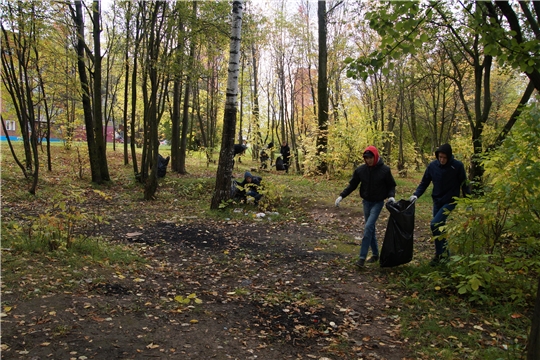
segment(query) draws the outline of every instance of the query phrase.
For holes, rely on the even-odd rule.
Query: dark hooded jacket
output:
[[[460,188],[464,194],[470,194],[470,190],[467,181],[466,173],[462,162],[454,158],[450,144],[443,144],[434,152],[437,159],[431,162],[426,169],[422,179],[413,195],[419,197],[424,193],[431,182],[433,183],[432,199],[434,204],[440,207],[453,202],[453,197],[460,197]],[[439,162],[438,157],[440,152],[446,154],[448,159],[447,163],[443,165]]]
[[[395,196],[396,183],[388,166],[384,164],[383,160],[379,156],[378,150],[373,146],[369,146],[365,150],[374,153],[374,165],[370,167],[366,164],[361,165],[355,170],[347,188],[339,195],[344,198],[351,193],[360,185],[360,195],[362,199],[375,202],[383,201],[387,198]]]
[[[239,154],[243,154],[247,148],[247,146],[242,144],[234,144],[234,156],[238,155]]]
[[[284,164],[288,164],[291,155],[290,152],[290,147],[286,144],[281,146],[280,150],[281,156],[282,154]]]
[[[261,184],[262,178],[258,176],[254,176],[248,171],[246,171],[244,175],[244,179],[241,183],[237,184],[242,188],[239,193],[239,195],[245,197],[248,191],[254,191],[258,193],[258,189]],[[252,178],[251,182],[247,182],[248,177]]]

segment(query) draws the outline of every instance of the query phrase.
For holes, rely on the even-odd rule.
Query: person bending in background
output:
[[[454,197],[460,197],[460,188],[464,195],[470,194],[466,173],[462,162],[454,158],[450,144],[442,144],[435,152],[436,159],[431,162],[426,169],[421,181],[409,201],[414,202],[425,192],[431,182],[433,185],[432,197],[433,205],[433,217],[430,224],[435,246],[435,257],[431,260],[430,265],[435,266],[441,262],[444,258],[450,255],[447,246],[447,239],[441,236],[440,227],[445,224],[449,214],[455,207]]]
[[[254,198],[254,203],[257,205],[262,196],[258,191],[261,184],[262,178],[258,176],[254,176],[247,170],[244,175],[244,180],[237,185],[240,187],[239,190],[238,197],[243,200],[247,201],[249,197]]]
[[[360,185],[359,193],[362,199],[365,222],[364,233],[360,250],[359,258],[355,265],[361,268],[364,267],[369,249],[371,248],[372,252],[372,257],[366,262],[371,263],[377,262],[379,258],[379,251],[376,236],[376,222],[384,205],[384,201],[387,197],[389,202],[394,202],[396,183],[391,172],[389,167],[385,165],[376,147],[372,146],[368,146],[363,153],[363,157],[365,163],[356,168],[350,181],[348,186],[343,190],[335,202],[335,206],[338,207],[341,201],[350,194]]]
[[[245,152],[247,148],[246,141],[244,140],[242,144],[234,144],[233,151],[234,149],[233,156],[233,168],[235,163],[234,159],[238,154],[238,162],[241,163],[241,159],[240,158]]]

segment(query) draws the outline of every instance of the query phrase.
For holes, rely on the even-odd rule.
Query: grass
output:
[[[245,220],[261,210],[252,205],[232,204],[221,211],[211,211],[209,207],[217,170],[216,164],[207,164],[203,153],[192,152],[185,163],[190,174],[180,175],[169,172],[159,183],[156,201],[143,202],[143,187],[134,180],[132,167],[124,165],[122,150],[108,150],[109,166],[112,182],[100,186],[90,184],[89,172],[84,168],[80,179],[76,148],[68,151],[58,144],[53,145],[53,172],[41,168],[39,185],[35,196],[30,195],[27,190],[30,184],[14,164],[6,144],[2,142],[2,291],[18,291],[29,297],[51,291],[67,291],[86,276],[97,277],[120,266],[138,266],[144,262],[130,248],[116,244],[110,244],[93,235],[77,239],[69,250],[62,245],[55,251],[45,251],[49,239],[44,235],[42,244],[30,241],[27,235],[28,230],[52,203],[79,194],[81,201],[79,205],[82,214],[103,216],[102,221],[113,226],[122,222],[122,213],[131,213],[130,222],[142,226],[151,222],[189,218],[216,220]],[[442,279],[451,275],[445,268],[431,268],[426,264],[433,251],[428,235],[424,235],[415,242],[415,257],[410,264],[390,269],[370,269],[384,280],[384,289],[399,299],[389,310],[389,316],[399,316],[402,335],[419,358],[456,359],[522,359],[529,324],[528,315],[531,309],[506,306],[481,306],[470,303],[450,289],[436,287]],[[285,185],[279,202],[272,210],[271,221],[282,224],[292,221],[299,223],[309,222],[311,209],[332,207],[335,199],[348,183],[349,175],[339,178],[308,178],[290,173],[253,171],[268,183]],[[312,245],[328,251],[345,254],[357,254],[358,247],[351,238],[338,228],[328,228],[332,235]],[[419,232],[427,234],[431,213],[430,188],[416,203],[416,224]],[[422,173],[412,173],[406,178],[395,177],[398,185],[396,199],[408,199],[420,181]],[[277,295],[269,293],[262,300],[269,303],[296,302],[316,306],[318,299],[294,293]],[[246,170],[256,169],[258,163],[244,156],[241,163],[237,163],[233,173],[239,179]],[[360,200],[356,192],[348,197],[345,206],[352,209],[362,209]],[[231,261],[222,254],[216,254],[215,261]],[[246,289],[239,288],[234,292],[239,296],[246,295]],[[34,273],[47,274],[47,279],[35,278]],[[164,147],[161,155],[168,156],[168,148]],[[339,266],[353,267],[344,261]],[[93,213],[97,203],[100,214]],[[45,162],[42,154],[42,167]]]

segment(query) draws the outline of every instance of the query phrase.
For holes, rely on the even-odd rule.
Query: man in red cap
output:
[[[355,169],[349,184],[336,200],[334,205],[337,207],[341,201],[356,189],[360,185],[359,193],[363,203],[363,209],[365,220],[364,234],[361,245],[359,259],[356,264],[360,268],[364,267],[369,247],[372,251],[372,257],[366,262],[370,263],[377,262],[379,258],[379,251],[376,237],[375,224],[384,205],[384,200],[388,198],[388,202],[394,202],[396,183],[391,172],[389,167],[385,165],[375,146],[368,146],[364,151],[363,156],[365,163]]]

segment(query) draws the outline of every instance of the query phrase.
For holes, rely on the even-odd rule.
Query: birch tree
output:
[[[230,42],[228,76],[226,94],[226,100],[224,114],[224,119],[221,148],[217,171],[215,188],[211,203],[211,209],[217,210],[221,203],[230,198],[231,181],[233,166],[233,149],[235,138],[236,119],[237,111],[238,79],[240,55],[241,34],[243,1],[234,1],[232,11],[232,25]]]

